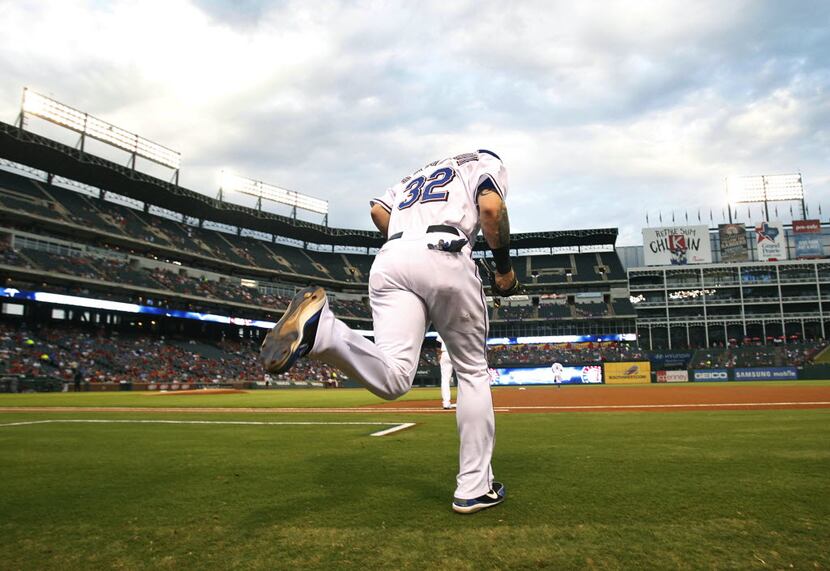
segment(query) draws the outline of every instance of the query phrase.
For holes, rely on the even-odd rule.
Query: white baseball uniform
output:
[[[453,374],[453,369],[452,360],[449,352],[442,341],[439,336],[438,340],[440,344],[440,352],[439,363],[441,379],[440,390],[441,390],[442,408],[448,408],[451,406],[451,382]]]
[[[457,421],[460,443],[456,498],[465,499],[477,498],[491,489],[493,477],[490,465],[495,437],[495,426],[486,356],[487,310],[483,289],[472,255],[472,244],[480,229],[477,201],[481,189],[490,188],[505,198],[508,185],[506,169],[496,155],[488,151],[478,151],[433,162],[403,179],[370,203],[389,210],[388,239],[375,258],[370,273],[369,288],[375,343],[352,331],[325,306],[320,316],[315,342],[309,356],[338,367],[378,396],[391,400],[403,395],[411,388],[419,360],[420,347],[431,322],[451,353],[457,376]]]
[[[557,387],[561,384],[564,373],[564,366],[560,363],[556,362],[551,365],[551,369],[553,376],[553,380]]]

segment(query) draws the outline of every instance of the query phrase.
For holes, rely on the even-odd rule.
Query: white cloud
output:
[[[195,0],[93,2],[77,0],[23,2],[0,0],[0,75],[0,119],[13,121],[24,84],[183,152],[183,184],[211,195],[216,189],[216,174],[222,167],[331,200],[334,225],[368,227],[366,199],[413,168],[438,156],[479,147],[496,149],[512,172],[511,219],[516,231],[619,225],[627,237],[634,236],[647,211],[719,207],[724,176],[801,170],[809,182],[808,195],[815,204],[830,197],[830,107],[828,103],[830,35],[825,25],[830,8],[818,1],[787,6],[761,2],[482,2],[282,2]]]

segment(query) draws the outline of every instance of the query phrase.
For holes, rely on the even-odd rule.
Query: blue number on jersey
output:
[[[420,200],[421,203],[444,201],[448,200],[448,191],[443,191],[437,190],[447,185],[454,179],[455,173],[453,169],[446,167],[433,172],[428,178],[421,176],[410,181],[406,186],[405,191],[408,195],[398,206],[399,211],[408,208]]]
[[[422,196],[421,203],[444,201],[448,200],[448,191],[445,190],[436,192],[436,189],[442,188],[450,183],[454,177],[455,173],[453,169],[446,167],[436,171],[427,179],[429,182],[425,188]]]

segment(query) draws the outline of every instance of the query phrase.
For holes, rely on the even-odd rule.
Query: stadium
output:
[[[97,109],[82,110],[26,87],[16,122],[0,122],[0,435],[6,493],[0,503],[4,568],[13,569],[515,569],[826,568],[828,557],[828,409],[830,405],[830,221],[810,216],[801,174],[747,176],[728,180],[727,217],[654,223],[642,227],[642,245],[621,245],[619,227],[590,227],[512,233],[509,252],[522,291],[502,298],[482,279],[489,324],[486,348],[498,434],[493,464],[509,490],[505,504],[466,519],[448,509],[458,449],[455,411],[441,406],[439,344],[431,327],[424,338],[411,390],[396,401],[383,401],[342,370],[313,359],[301,359],[285,373],[267,374],[257,358],[264,340],[303,287],[324,286],[333,315],[370,340],[374,338],[368,276],[387,237],[377,231],[329,225],[340,204],[217,168],[217,188],[188,188],[179,183],[188,168],[180,153],[111,122]],[[492,261],[491,247],[480,234],[470,253],[479,264]]]

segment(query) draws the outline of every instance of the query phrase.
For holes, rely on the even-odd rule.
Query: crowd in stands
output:
[[[564,364],[574,364],[597,363],[609,361],[633,361],[646,359],[645,353],[632,344],[614,342],[592,343],[541,344],[493,345],[488,347],[488,358],[491,366],[509,366],[534,364],[547,365],[557,362]]]
[[[284,310],[290,302],[289,297],[264,292],[258,288],[243,286],[239,281],[228,279],[210,279],[189,274],[186,270],[174,271],[158,267],[151,269],[141,267],[127,260],[86,257],[74,254],[66,256],[28,248],[18,252],[10,247],[8,240],[2,240],[0,244],[0,260],[7,264],[60,273],[91,279],[179,293],[222,302],[230,301],[270,309]],[[338,316],[371,319],[370,308],[361,300],[333,299],[331,303],[332,309]]]
[[[78,372],[85,382],[102,383],[140,382],[145,383],[190,383],[207,385],[237,381],[264,380],[265,375],[257,360],[259,345],[253,342],[222,343],[212,346],[190,342],[178,342],[160,337],[141,335],[120,335],[101,331],[94,333],[71,327],[41,327],[36,330],[0,322],[0,370],[1,374],[28,377],[51,377],[71,382]],[[289,373],[276,377],[297,383],[309,381],[324,382],[339,378],[336,370],[320,363],[305,360],[298,363]]]
[[[764,367],[799,366],[812,361],[827,345],[827,341],[805,342],[796,340],[787,344],[769,345],[734,345],[723,347],[712,347],[698,350],[694,355],[689,368],[741,368]]]
[[[536,308],[532,305],[501,305],[497,310],[497,315],[499,319],[510,321],[518,321],[537,318],[537,313]]]
[[[61,380],[70,385],[77,375],[86,383],[146,383],[159,385],[176,383],[206,386],[242,381],[260,381],[282,385],[314,383],[318,385],[341,386],[346,379],[340,371],[316,361],[305,359],[298,361],[289,372],[271,377],[265,374],[257,360],[260,342],[253,340],[223,340],[213,344],[142,334],[125,334],[101,329],[93,331],[68,325],[29,327],[21,323],[0,322],[0,374],[29,378],[49,378]],[[490,367],[547,366],[555,362],[578,365],[593,363],[649,360],[650,354],[631,343],[605,342],[599,343],[498,345],[488,347],[488,359]],[[692,358],[688,368],[725,368],[799,366],[812,361],[827,345],[827,341],[765,346],[735,346],[699,349]],[[427,341],[420,355],[419,368],[438,367],[438,347]]]

